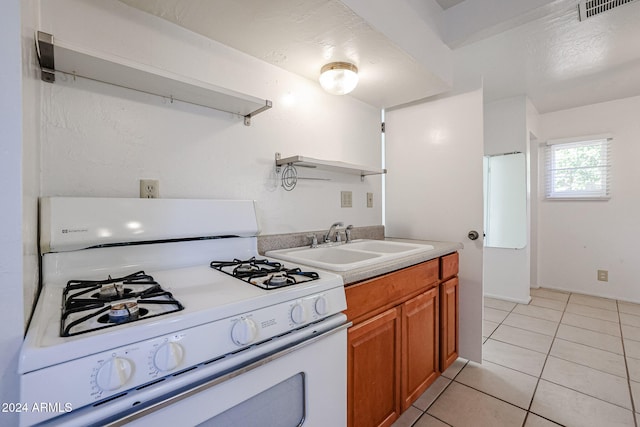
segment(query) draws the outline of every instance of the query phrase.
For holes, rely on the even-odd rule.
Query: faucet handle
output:
[[[318,246],[318,242],[317,237],[315,234],[310,234],[306,237],[309,237],[311,240],[311,248],[315,248]]]
[[[351,224],[347,226],[345,230],[346,242],[347,243],[348,243],[352,240],[351,237],[351,232],[353,228],[353,224],[352,226]]]

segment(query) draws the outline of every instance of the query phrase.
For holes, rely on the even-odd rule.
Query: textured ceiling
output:
[[[436,0],[436,1],[442,8],[443,9],[447,9],[452,7],[464,1],[465,0]]]
[[[454,82],[475,81],[482,76],[485,92],[485,100],[490,101],[525,93],[541,113],[632,96],[640,95],[640,2],[632,3],[580,22],[575,1],[555,1],[547,14],[530,22],[454,50]]]
[[[379,32],[340,1],[335,0],[120,0],[127,4],[160,17],[282,68],[317,82],[321,67],[328,62],[343,61],[354,63],[359,69],[360,81],[352,96],[372,105],[382,108],[394,106],[441,93],[450,87],[449,82],[442,79]]]
[[[577,0],[435,0],[407,0],[397,4],[397,9],[408,4],[416,10],[408,17],[418,19],[450,44],[453,54],[453,83],[455,88],[472,87],[483,81],[486,102],[526,94],[540,112],[553,111],[640,94],[640,0],[581,22],[577,18]],[[449,81],[425,65],[425,59],[406,52],[413,52],[406,44],[423,42],[409,24],[383,14],[376,23],[396,23],[406,35],[393,40],[370,24],[370,14],[377,11],[382,1],[336,0],[153,0],[120,0],[128,4],[156,15],[316,82],[322,64],[336,60],[353,61],[360,69],[361,81],[352,96],[372,105],[385,108],[424,98],[447,90]],[[344,4],[361,6],[359,12],[366,20]]]

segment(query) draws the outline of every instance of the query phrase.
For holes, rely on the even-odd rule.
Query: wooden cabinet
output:
[[[402,411],[406,410],[428,387],[439,376],[438,365],[438,288],[434,287],[426,292],[404,303],[401,308],[402,326],[401,344],[402,388],[401,392],[402,406]]]
[[[439,292],[440,304],[440,328],[439,332],[440,354],[440,369],[443,373],[458,357],[459,339],[459,321],[458,317],[459,301],[459,281],[457,277],[459,262],[458,253],[453,253],[440,258],[440,278],[441,280]]]
[[[439,333],[440,339],[440,368],[443,373],[458,357],[458,347],[459,325],[458,316],[459,294],[459,282],[457,276],[440,284],[440,329]]]
[[[348,427],[386,427],[391,425],[435,380],[458,356],[458,252],[448,255],[346,287],[347,309],[345,313],[353,324],[348,333],[348,376],[347,381]]]
[[[347,383],[348,407],[348,427],[381,426],[389,426],[399,417],[401,410],[399,397],[400,393],[400,338],[401,334],[400,321],[400,310],[395,307],[350,328],[348,332],[348,379]]]
[[[379,427],[390,426],[399,416],[438,376],[438,281],[439,265],[437,259],[347,287],[346,291],[348,308],[345,313],[354,324],[348,331],[348,427]]]

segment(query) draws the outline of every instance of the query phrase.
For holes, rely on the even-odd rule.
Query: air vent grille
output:
[[[579,12],[579,17],[580,21],[584,21],[586,19],[610,10],[628,3],[635,2],[639,0],[583,0],[579,2],[578,8]]]

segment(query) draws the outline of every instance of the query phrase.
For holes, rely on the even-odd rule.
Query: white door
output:
[[[386,175],[385,202],[385,228],[387,237],[462,242],[465,248],[460,251],[460,294],[459,298],[460,318],[460,356],[480,363],[482,354],[483,242],[483,105],[482,90],[469,92],[390,111],[385,114]],[[477,231],[481,237],[474,241],[467,237],[471,230]]]

